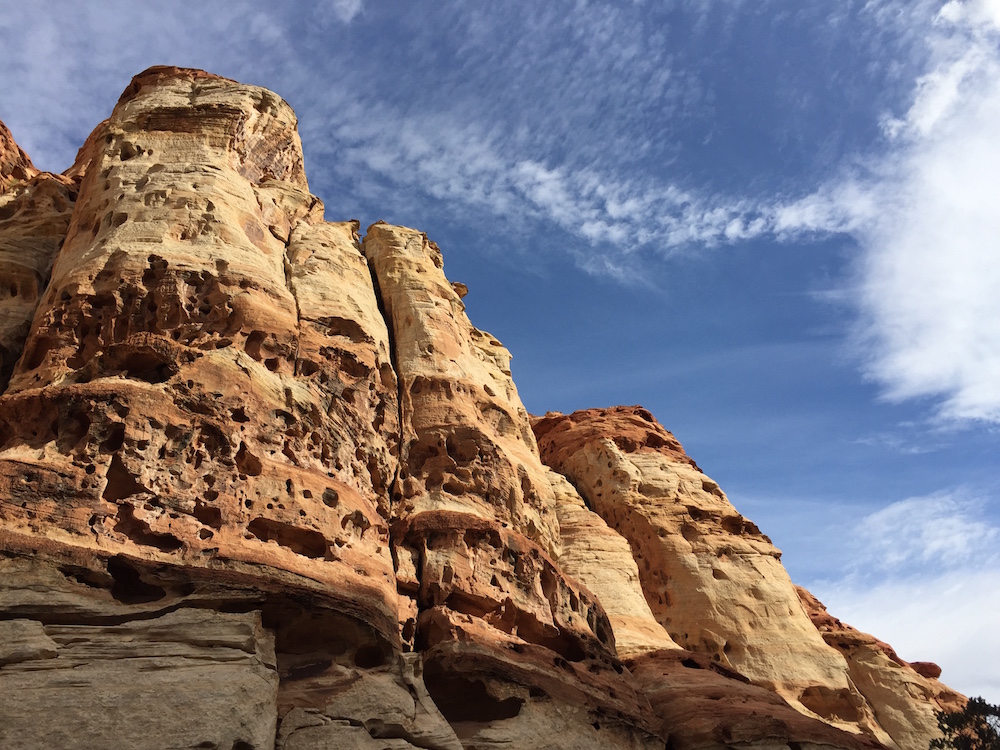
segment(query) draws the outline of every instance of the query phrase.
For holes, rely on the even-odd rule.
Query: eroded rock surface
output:
[[[352,225],[325,225],[320,204],[307,191],[293,112],[271,93],[210,76],[163,70],[137,77],[108,120],[100,125],[78,161],[86,165],[71,221],[0,409],[0,471],[13,496],[3,512],[7,532],[192,567],[250,566],[264,576],[297,576],[347,599],[388,632],[395,631],[395,579],[388,544],[385,490],[395,469],[387,436],[394,436],[397,410],[385,327]],[[337,298],[323,293],[316,277],[340,284]]]
[[[561,539],[560,567],[592,591],[604,605],[615,636],[616,651],[622,659],[653,651],[680,648],[653,615],[642,591],[638,569],[627,540],[608,526],[600,516],[589,509],[578,492],[566,478],[550,469],[548,477],[554,492]]]
[[[66,235],[78,188],[77,182],[67,177],[38,172],[24,152],[15,144],[9,130],[0,122],[0,394],[6,387],[16,360],[21,354],[30,325],[57,253]]]
[[[635,407],[548,416],[532,425],[511,378],[509,352],[464,314],[465,286],[446,280],[440,249],[418,230],[377,223],[362,237],[357,221],[327,222],[322,203],[309,193],[294,112],[274,93],[195,70],[159,66],[137,75],[64,175],[41,174],[0,125],[0,746],[24,748],[213,748],[227,750],[538,748],[911,748],[934,732],[926,717],[963,699],[933,679],[933,665],[904,665],[885,646],[834,621],[803,593],[809,620],[770,540],[738,512],[649,413]]]
[[[844,658],[825,643],[808,618],[770,540],[732,506],[720,488],[687,457],[679,443],[645,410],[635,406],[545,416],[534,423],[544,460],[571,480],[594,511],[629,542],[637,562],[642,588],[654,616],[679,646],[702,654],[774,692],[802,711],[848,730],[867,731],[886,741],[865,699],[852,685]]]
[[[554,501],[538,453],[528,416],[518,396],[509,368],[510,354],[494,337],[475,328],[468,320],[460,296],[444,275],[441,250],[421,232],[376,222],[364,238],[363,251],[371,263],[393,331],[402,410],[399,488],[400,517],[414,517],[426,512],[449,511],[500,522],[541,546],[549,554],[557,553],[559,536]]]
[[[38,170],[33,165],[30,158],[18,145],[6,125],[0,122],[0,194],[6,192],[13,183],[26,181],[38,174]]]
[[[851,679],[873,708],[879,722],[899,748],[922,747],[937,733],[936,710],[957,711],[965,705],[964,697],[939,682],[940,668],[927,662],[910,664],[902,660],[889,645],[832,617],[815,597],[803,588],[795,587],[806,610],[826,642],[844,656],[849,666]]]

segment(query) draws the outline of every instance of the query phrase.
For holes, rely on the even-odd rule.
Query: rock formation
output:
[[[832,617],[815,597],[803,588],[795,587],[808,615],[827,643],[843,655],[848,665],[850,678],[874,709],[878,722],[901,748],[925,746],[928,737],[935,736],[937,731],[936,710],[958,711],[966,704],[964,697],[939,682],[941,668],[930,662],[908,663],[899,658],[891,646]]]
[[[681,647],[709,655],[713,660],[776,693],[803,712],[844,727],[863,726],[885,741],[864,701],[852,685],[843,658],[827,645],[806,614],[770,540],[733,508],[718,485],[705,476],[685,454],[679,443],[642,408],[618,408],[544,417],[535,424],[545,461],[579,488],[593,510],[628,541],[640,566],[640,582],[657,620]]]
[[[919,748],[934,734],[933,710],[964,700],[937,681],[932,665],[906,665],[886,646],[841,624],[790,582],[771,541],[737,511],[648,412],[635,407],[529,417],[510,376],[508,351],[466,318],[463,285],[447,282],[440,249],[418,230],[376,223],[361,238],[357,221],[327,222],[321,202],[309,193],[294,113],[277,95],[199,71],[162,67],[138,74],[63,176],[40,172],[0,125],[0,747],[281,749],[377,748]]]

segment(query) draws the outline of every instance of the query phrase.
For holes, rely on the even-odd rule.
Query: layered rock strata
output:
[[[933,733],[926,716],[960,697],[821,617],[808,618],[768,539],[738,513],[649,414],[635,408],[548,416],[532,425],[510,376],[510,353],[464,314],[464,286],[446,280],[440,249],[419,231],[377,222],[362,238],[357,221],[328,222],[307,184],[294,113],[276,94],[195,70],[160,67],[136,75],[108,119],[96,128],[65,175],[40,174],[4,127],[0,137],[0,746],[24,748],[177,747],[249,750],[343,748],[908,748]],[[890,683],[911,695],[902,702],[882,688]]]

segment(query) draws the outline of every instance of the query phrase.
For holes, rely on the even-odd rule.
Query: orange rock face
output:
[[[361,237],[357,221],[325,221],[322,203],[309,193],[294,113],[276,94],[195,70],[158,66],[135,77],[106,121],[97,126],[64,176],[40,173],[0,125],[0,696],[0,747],[192,747],[249,750],[356,748],[909,748],[930,738],[932,709],[962,699],[933,680],[931,666],[905,666],[882,644],[839,625],[804,593],[802,605],[767,537],[737,511],[649,413],[637,407],[548,416],[532,424],[511,378],[508,350],[464,315],[465,286],[447,281],[439,248],[418,230],[376,223]]]
[[[38,173],[27,154],[18,146],[9,130],[4,124],[0,122],[0,193],[5,193],[14,183],[27,181]]]
[[[95,551],[191,567],[246,566],[268,580],[299,578],[303,585],[346,594],[383,632],[395,632],[395,583],[385,519],[377,509],[395,467],[385,435],[392,435],[397,412],[385,327],[351,225],[324,225],[318,201],[307,193],[294,115],[282,101],[265,91],[213,77],[163,71],[139,77],[88,144],[80,193],[21,356],[3,398],[0,472],[15,498],[5,509],[5,532],[28,540],[38,537]],[[315,291],[315,275],[330,281],[329,265],[343,273],[346,289],[371,316],[352,314],[348,331],[337,327],[339,307]]]

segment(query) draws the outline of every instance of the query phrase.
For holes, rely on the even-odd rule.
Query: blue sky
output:
[[[469,316],[508,345],[522,399],[533,413],[626,403],[649,407],[739,508],[774,538],[794,579],[812,589],[842,619],[893,643],[904,658],[939,662],[950,685],[1000,703],[1000,211],[1000,0],[806,3],[778,0],[497,3],[352,0],[153,4],[6,2],[0,17],[0,115],[40,168],[63,171],[92,127],[107,115],[132,75],[154,63],[197,67],[278,91],[298,112],[311,188],[326,202],[328,219],[382,220],[422,228],[443,247],[449,278],[469,284]]]

